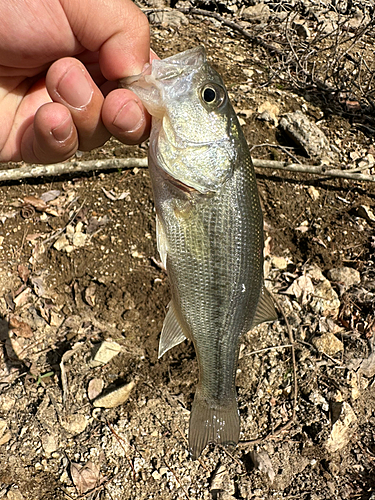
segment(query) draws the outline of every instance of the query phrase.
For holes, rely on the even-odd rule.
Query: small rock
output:
[[[267,452],[263,450],[258,452],[254,451],[249,453],[253,462],[255,468],[262,472],[266,474],[272,483],[275,478],[275,473],[273,468],[272,463]]]
[[[152,474],[153,479],[158,482],[159,480],[160,482],[161,476],[158,471],[155,470]]]
[[[312,199],[315,201],[319,198],[320,195],[319,190],[318,190],[313,186],[309,186],[309,188],[307,190]]]
[[[69,242],[66,236],[65,235],[61,235],[56,241],[53,246],[56,250],[60,251],[64,249],[65,247],[69,245]]]
[[[90,400],[94,400],[102,391],[103,389],[104,383],[103,379],[99,378],[94,378],[92,379],[91,379],[88,385],[88,397]]]
[[[73,246],[78,247],[82,247],[85,245],[87,237],[87,235],[81,232],[77,232],[73,234],[72,242]]]
[[[232,481],[228,472],[224,465],[220,465],[213,478],[211,484],[211,493],[213,496],[219,492],[224,492],[230,495],[235,494],[235,486],[233,481]]]
[[[73,435],[77,435],[81,433],[86,429],[88,422],[84,415],[80,414],[74,414],[66,417],[66,418],[61,420],[61,424],[64,429],[68,432]]]
[[[340,301],[337,294],[333,289],[330,283],[326,278],[322,282],[315,286],[314,295],[310,305],[315,312],[324,316],[331,316],[336,317],[339,311]]]
[[[176,10],[167,11],[155,12],[151,13],[148,17],[151,24],[164,25],[169,26],[173,28],[178,28],[182,25],[188,25],[189,21],[187,17],[181,12]]]
[[[95,347],[92,353],[92,358],[89,363],[89,367],[93,368],[104,365],[110,361],[110,360],[121,352],[122,348],[120,345],[115,342],[107,341],[103,341],[99,346]]]
[[[60,327],[63,322],[65,318],[61,315],[55,311],[51,310],[50,313],[50,322],[49,322],[51,326]]]
[[[294,112],[285,114],[280,121],[280,128],[296,143],[305,151],[307,155],[313,158],[320,158],[327,155],[330,150],[329,141],[325,135],[305,114],[300,111],[296,111]]]
[[[243,12],[242,16],[245,20],[254,22],[265,23],[267,22],[270,16],[270,8],[266,4],[260,3],[255,5],[247,7]]]
[[[7,497],[6,495],[5,500],[24,500],[24,497],[17,487],[13,487],[7,492]]]
[[[328,451],[332,453],[337,451],[341,449],[348,444],[352,435],[354,431],[355,425],[357,418],[353,410],[348,403],[344,402],[342,404],[340,416],[339,417],[332,427],[331,434],[326,443],[325,446]]]
[[[375,375],[375,351],[373,351],[368,358],[364,359],[363,360],[359,368],[359,372],[364,374],[366,377],[371,378]]]
[[[320,351],[330,356],[334,356],[338,352],[343,350],[343,344],[335,335],[330,332],[326,332],[319,337],[314,339],[313,342],[314,346]]]
[[[351,370],[350,370],[347,377],[349,386],[351,387],[351,394],[353,401],[354,401],[360,397],[360,396],[365,390],[368,387],[369,383],[368,379],[363,377],[361,373],[359,372],[357,373]]]
[[[3,436],[0,437],[0,446],[1,446],[9,442],[11,438],[11,434],[10,432],[6,432]]]
[[[348,289],[352,286],[361,282],[360,273],[356,270],[352,268],[348,267],[343,267],[337,268],[332,269],[328,272],[328,276],[331,281],[338,283],[342,286],[344,290]]]
[[[57,441],[57,436],[54,435],[50,433],[41,435],[41,440],[42,446],[47,457],[48,457],[59,448],[58,439]]]
[[[135,385],[135,381],[131,381],[131,382],[122,386],[117,389],[97,398],[93,403],[94,407],[110,408],[114,408],[126,402],[129,397],[131,392]]]
[[[273,266],[274,267],[280,270],[284,270],[287,269],[288,265],[288,261],[283,257],[272,256],[271,259],[271,263]]]
[[[264,102],[258,107],[257,111],[259,114],[258,119],[272,123],[275,126],[279,125],[278,124],[279,107],[278,106],[267,101],[265,102]]]

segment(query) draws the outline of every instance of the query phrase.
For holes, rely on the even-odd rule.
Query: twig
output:
[[[124,168],[132,168],[136,167],[141,168],[147,167],[147,158],[140,158],[114,159],[93,160],[83,161],[75,160],[71,162],[51,164],[49,165],[31,165],[7,170],[1,169],[0,172],[0,182],[5,181],[17,180],[29,178],[37,178],[45,176],[54,176],[78,173],[79,172],[86,172],[96,170],[102,170]]]
[[[136,477],[136,472],[135,470],[132,462],[126,451],[126,450],[122,443],[123,441],[127,446],[128,444],[124,439],[116,433],[116,432],[113,428],[109,423],[110,422],[106,421],[107,426],[115,437],[118,442],[123,450],[126,458],[132,470],[133,474],[133,481],[135,481]]]
[[[17,180],[36,177],[64,175],[72,173],[118,169],[137,168],[147,168],[147,158],[125,158],[123,159],[114,159],[92,160],[68,163],[63,163],[40,166],[29,166],[6,170],[0,170],[0,182]],[[289,171],[296,173],[304,173],[335,178],[342,178],[359,181],[370,182],[375,182],[375,176],[357,173],[358,168],[347,170],[342,170],[338,168],[332,168],[324,164],[316,165],[289,163],[281,161],[265,160],[253,158],[253,165],[257,168]]]
[[[187,491],[186,490],[184,486],[181,482],[179,478],[175,473],[170,467],[167,462],[165,458],[164,457],[164,462],[169,471],[172,473],[179,485],[183,491],[187,499],[188,500],[190,500],[190,498]]]
[[[306,173],[316,175],[320,175],[337,178],[343,178],[353,180],[372,182],[375,182],[375,176],[357,173],[352,173],[336,168],[330,168],[325,164],[320,165],[296,164],[278,161],[265,160],[253,159],[254,167],[261,168],[267,168],[287,171],[299,173]]]

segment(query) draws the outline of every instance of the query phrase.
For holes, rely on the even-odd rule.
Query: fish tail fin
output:
[[[224,406],[210,404],[202,395],[198,388],[195,396],[190,416],[189,431],[189,448],[193,459],[197,459],[208,443],[216,443],[234,448],[238,442],[240,431],[240,422],[237,402],[235,398]]]

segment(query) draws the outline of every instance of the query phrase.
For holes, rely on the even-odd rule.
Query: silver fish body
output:
[[[207,62],[204,48],[198,47],[161,61],[153,61],[151,70],[129,86],[141,99],[153,117],[149,153],[149,166],[156,208],[158,249],[170,279],[172,298],[163,327],[159,348],[159,357],[186,338],[193,342],[199,365],[199,380],[192,408],[189,427],[189,446],[193,458],[198,457],[209,441],[235,447],[239,438],[240,428],[235,386],[240,340],[240,336],[262,321],[275,319],[276,315],[270,298],[263,286],[263,221],[254,171],[248,147],[220,76]]]

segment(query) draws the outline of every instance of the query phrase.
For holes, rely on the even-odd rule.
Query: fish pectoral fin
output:
[[[196,460],[209,442],[221,444],[230,448],[234,448],[238,443],[240,432],[240,421],[236,398],[235,397],[224,406],[216,405],[214,407],[207,402],[197,388],[191,412],[189,426],[189,445],[191,456]]]
[[[251,328],[253,328],[258,325],[264,322],[277,320],[278,318],[271,295],[268,291],[263,284],[255,315],[252,323]]]
[[[172,300],[167,307],[169,308],[164,321],[159,344],[158,357],[159,358],[163,356],[163,354],[173,347],[178,345],[186,339],[186,336],[184,332],[176,315],[174,306]]]
[[[160,222],[160,218],[156,214],[156,231],[157,247],[160,257],[160,259],[164,267],[165,270],[166,268],[167,256],[167,239],[165,231],[161,221]]]

